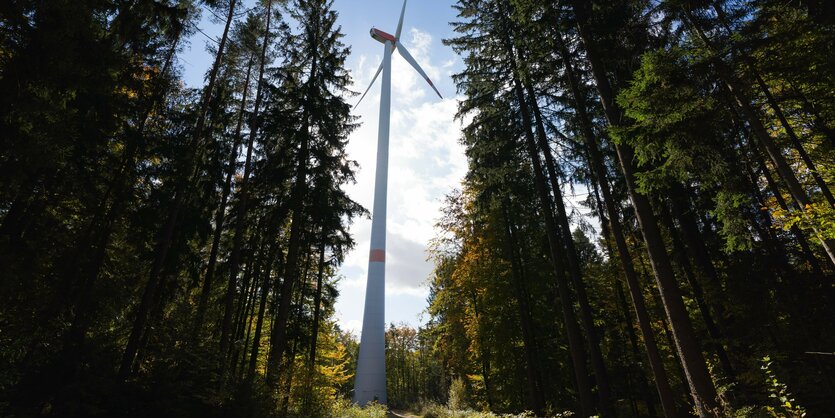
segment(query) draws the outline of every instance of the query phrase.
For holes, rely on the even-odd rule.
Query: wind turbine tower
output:
[[[368,88],[360,99],[360,103],[376,81],[381,72],[383,73],[380,106],[375,185],[368,271],[362,330],[355,380],[354,402],[362,406],[374,401],[387,404],[385,357],[385,301],[386,213],[391,97],[391,60],[395,49],[423,77],[441,98],[440,93],[426,74],[400,41],[407,0],[404,1],[395,36],[374,28],[370,30],[371,37],[384,45],[383,60]]]

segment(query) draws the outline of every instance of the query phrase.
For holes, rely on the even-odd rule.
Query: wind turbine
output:
[[[407,0],[404,2],[395,36],[375,28],[370,31],[371,37],[384,45],[384,53],[383,60],[369,86],[357,104],[361,102],[374,84],[381,72],[383,74],[380,106],[375,185],[367,283],[362,330],[355,382],[354,403],[364,406],[373,401],[383,404],[387,404],[385,362],[385,259],[387,182],[390,124],[391,90],[391,63],[392,55],[395,50],[424,78],[438,95],[443,97],[423,70],[400,41]]]

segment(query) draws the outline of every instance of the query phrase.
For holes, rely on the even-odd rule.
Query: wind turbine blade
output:
[[[405,12],[406,8],[407,0],[404,0],[404,2],[401,13],[400,17],[395,36],[395,39],[399,42],[403,24]]]
[[[406,61],[410,63],[415,70],[421,75],[437,94],[442,100],[443,97],[431,80],[416,61],[411,55],[405,47],[398,41],[397,44],[397,50]]]
[[[354,107],[360,106],[359,105],[370,90],[371,88],[382,71],[383,70],[384,62],[381,62],[381,63],[377,71],[368,87],[360,99],[356,104]]]

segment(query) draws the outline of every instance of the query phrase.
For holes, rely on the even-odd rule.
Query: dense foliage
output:
[[[334,324],[335,270],[354,243],[346,227],[366,211],[344,193],[344,185],[353,181],[356,164],[345,156],[347,137],[356,125],[346,100],[351,79],[344,66],[348,53],[330,0],[242,1],[140,0],[14,1],[0,5],[0,130],[3,134],[0,149],[0,279],[0,416],[327,416],[351,392],[355,341]],[[201,90],[183,88],[178,55],[187,37],[194,33],[200,13],[211,14],[224,29],[219,39],[208,38],[213,61]]]
[[[461,386],[468,407],[503,412],[533,411],[544,416],[570,409],[582,416],[805,416],[835,415],[832,378],[835,360],[832,356],[835,200],[830,190],[835,180],[835,153],[832,48],[835,43],[832,6],[814,2],[744,1],[627,1],[459,0],[455,37],[445,42],[463,56],[466,68],[455,78],[463,98],[459,108],[469,168],[463,188],[449,195],[434,248],[435,267],[426,334],[435,337],[435,353],[445,367],[447,381]]]

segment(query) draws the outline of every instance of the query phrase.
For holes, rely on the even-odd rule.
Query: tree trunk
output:
[[[302,227],[305,219],[304,202],[307,196],[307,184],[308,162],[310,154],[309,148],[311,139],[310,122],[314,84],[318,71],[318,55],[313,53],[310,66],[309,75],[305,88],[308,96],[304,105],[300,132],[301,142],[298,157],[296,179],[290,197],[292,216],[288,249],[278,307],[278,311],[273,324],[270,342],[270,350],[268,359],[267,382],[271,387],[276,388],[279,382],[279,370],[281,359],[286,347],[286,327],[290,312],[291,297],[299,272],[298,263],[301,240],[303,231]],[[312,47],[318,45],[318,40],[312,39]]]
[[[257,291],[261,283],[259,280],[261,276],[261,261],[254,257],[251,264],[255,264],[251,269],[252,282],[247,294],[246,300],[246,304],[241,315],[238,335],[243,338],[243,347],[239,350],[234,350],[231,359],[232,368],[229,373],[234,379],[240,381],[243,370],[247,352],[249,348],[252,326],[252,321],[257,298]]]
[[[726,376],[733,380],[735,377],[735,373],[730,361],[729,357],[723,345],[724,341],[724,337],[718,324],[707,302],[702,285],[694,274],[693,266],[688,258],[685,248],[687,246],[683,244],[679,235],[675,224],[669,213],[666,209],[662,209],[661,219],[667,228],[672,240],[673,248],[673,252],[692,290],[692,294],[704,322],[706,329],[711,340],[708,344],[715,350],[721,366]]]
[[[130,188],[130,181],[134,179],[134,173],[137,155],[140,149],[136,139],[128,144],[117,174],[112,178],[95,214],[88,225],[87,230],[70,258],[74,265],[66,271],[69,276],[67,282],[72,285],[80,275],[81,281],[77,295],[70,302],[75,315],[72,321],[68,339],[71,347],[79,347],[83,342],[87,328],[95,310],[96,301],[91,301],[91,294],[106,259],[108,246],[113,233],[115,223],[128,203]],[[170,71],[181,35],[178,30],[169,49],[162,69],[153,84],[150,103],[144,112],[135,133],[138,138],[144,135],[148,120],[166,93],[161,81]],[[91,242],[94,231],[98,226],[98,233],[95,243]],[[112,194],[116,194],[109,208],[108,203]],[[92,250],[92,259],[84,262]]]
[[[671,418],[677,415],[673,394],[655,339],[646,305],[619,219],[620,215],[609,185],[603,158],[598,146],[590,116],[588,114],[584,95],[580,90],[580,82],[570,55],[561,35],[558,33],[557,39],[560,55],[564,65],[574,105],[579,119],[593,179],[595,180],[603,196],[603,201],[598,200],[600,206],[605,207],[608,214],[608,222],[601,211],[600,216],[605,235],[611,234],[607,242],[614,240],[623,273],[632,301],[658,391],[665,417]]]
[[[476,321],[479,325],[477,329],[479,346],[479,353],[478,355],[481,368],[482,377],[484,381],[486,402],[489,410],[493,410],[491,375],[490,354],[490,350],[484,340],[483,333],[480,324],[480,312],[477,295],[474,291],[472,297],[474,314]],[[418,390],[416,381],[414,394],[416,399],[423,399]],[[544,390],[544,385],[539,386],[545,391]],[[504,221],[508,222],[506,216]]]
[[[829,187],[821,176],[815,164],[805,150],[801,142],[793,128],[785,116],[779,104],[772,94],[769,88],[763,79],[755,70],[755,77],[758,85],[763,92],[769,105],[786,131],[792,145],[798,153],[804,163],[827,201],[831,205],[835,205],[835,199]]]
[[[135,358],[140,345],[140,339],[144,331],[153,300],[155,299],[157,290],[164,278],[161,274],[162,268],[173,240],[177,217],[179,210],[179,205],[175,205],[174,210],[170,212],[162,235],[156,245],[157,250],[150,271],[148,281],[144,289],[140,303],[137,308],[129,337],[121,362],[118,374],[120,379],[126,379],[132,372]]]
[[[272,0],[269,0],[266,12],[266,23],[260,59],[253,118],[248,143],[243,176],[241,181],[238,214],[229,264],[229,275],[224,302],[225,308],[221,328],[220,349],[222,365],[221,369],[223,374],[228,357],[235,295],[239,270],[240,258],[243,236],[246,232],[246,221],[248,213],[248,207],[249,193],[248,186],[251,169],[253,149],[260,125],[259,110],[261,103],[267,52],[269,45],[271,20],[272,16]]]
[[[593,168],[592,183],[597,204],[605,245],[610,259],[614,259],[614,252],[612,246],[613,240],[617,249],[621,267],[631,297],[651,369],[656,383],[657,392],[661,401],[663,414],[667,418],[673,418],[677,416],[674,397],[664,365],[657,346],[645,300],[621,226],[617,206],[612,201],[611,191],[604,170],[596,164],[601,163],[599,155],[594,159],[597,163],[592,163],[589,156],[590,164]],[[640,362],[635,332],[628,312],[624,312],[628,333],[636,362]],[[616,292],[626,310],[627,303],[621,283],[615,282]],[[651,395],[646,395],[646,403],[650,416],[655,416],[654,403]],[[647,384],[643,372],[639,369],[640,374],[639,378],[642,388]],[[604,196],[608,196],[609,201],[603,201],[598,193],[599,188],[603,190]],[[600,154],[593,142],[594,154]],[[601,183],[598,176],[603,176],[606,183]],[[608,219],[604,212],[604,206],[609,215]]]
[[[533,411],[538,415],[543,414],[545,407],[542,380],[539,371],[540,361],[534,336],[531,313],[528,305],[529,299],[524,283],[524,274],[520,256],[518,252],[519,244],[515,237],[515,228],[511,223],[508,211],[508,204],[506,198],[503,198],[502,205],[504,224],[502,228],[504,237],[506,257],[511,263],[511,271],[512,285],[516,299],[523,339],[524,348],[527,365],[526,369],[530,395],[533,402]]]
[[[241,292],[242,298],[237,305],[237,311],[235,315],[235,324],[233,328],[232,339],[235,342],[241,341],[246,333],[245,330],[246,319],[250,306],[254,304],[255,291],[258,285],[259,274],[258,267],[258,261],[256,258],[256,240],[253,236],[249,243],[250,250],[247,258],[246,265],[244,269],[243,280],[241,287]],[[241,354],[241,347],[237,344],[232,344],[230,349],[229,364],[231,368],[229,376],[234,380],[236,372],[239,354]],[[249,341],[244,341],[245,346]]]
[[[767,255],[765,261],[772,266],[773,277],[778,281],[779,277],[790,276],[794,274],[794,270],[789,261],[785,247],[776,234],[771,215],[767,209],[767,204],[759,185],[759,180],[752,167],[753,163],[747,159],[744,163],[752,192],[754,194],[759,210],[757,211],[763,225],[760,226],[756,219],[752,219],[751,221],[765,245]]]
[[[286,361],[286,376],[285,384],[280,406],[280,416],[287,416],[294,378],[295,362],[299,340],[299,338],[294,338]],[[302,273],[300,286],[296,303],[297,308],[292,322],[294,335],[300,335],[301,323],[303,315],[303,308],[305,296],[305,290],[308,286],[308,280],[311,258],[311,254],[307,253],[305,256],[305,266]]]
[[[594,409],[593,405],[591,387],[586,367],[586,351],[584,346],[582,333],[578,324],[573,306],[573,297],[563,268],[561,256],[561,246],[556,222],[553,217],[553,211],[547,189],[531,125],[532,118],[530,113],[522,86],[514,68],[513,82],[517,100],[521,110],[524,127],[524,134],[526,147],[533,166],[532,168],[538,197],[544,215],[550,255],[555,272],[558,290],[560,297],[574,370],[581,412],[587,416],[592,415]],[[507,49],[511,60],[514,56],[513,49],[508,40]]]
[[[620,144],[615,146],[631,200],[642,232],[664,307],[672,328],[678,354],[684,368],[685,373],[698,414],[703,417],[720,416],[721,412],[714,385],[699,347],[668,256],[665,249],[663,239],[648,199],[638,191],[635,178],[634,151],[628,145]],[[606,117],[612,126],[622,126],[623,114],[614,100],[614,94],[599,56],[596,45],[587,26],[589,17],[588,5],[579,0],[572,0],[580,35],[585,47]]]
[[[245,387],[250,388],[255,378],[257,362],[260,348],[260,342],[262,334],[266,310],[268,296],[271,290],[273,280],[271,276],[273,269],[273,264],[280,261],[281,257],[275,257],[279,250],[279,245],[276,243],[271,243],[266,260],[266,268],[263,276],[261,294],[251,352],[249,362]]]
[[[286,347],[286,327],[290,312],[293,290],[299,274],[298,262],[304,221],[304,204],[306,187],[307,165],[309,156],[307,124],[302,134],[302,142],[298,160],[297,175],[290,199],[293,211],[288,245],[288,249],[277,312],[273,323],[270,341],[271,345],[268,360],[268,372],[267,376],[268,384],[274,387],[278,386],[280,362]]]
[[[325,264],[326,235],[324,231],[324,227],[322,227],[322,231],[320,239],[318,267],[317,275],[316,288],[314,296],[314,312],[312,328],[310,354],[308,366],[308,371],[311,376],[314,372],[317,352],[317,344],[321,311],[321,302],[323,286],[323,276]]]
[[[211,292],[217,259],[219,247],[223,231],[229,195],[231,191],[232,179],[236,170],[238,152],[242,137],[241,132],[246,108],[251,72],[253,61],[250,59],[247,69],[237,123],[234,143],[228,161],[228,167],[221,195],[220,203],[216,211],[214,222],[214,228],[212,244],[199,300],[194,327],[194,339],[198,338],[202,329],[205,317],[205,313]]]
[[[650,389],[646,378],[643,369],[639,366],[642,358],[639,351],[637,336],[635,332],[632,320],[628,310],[628,304],[621,282],[615,281],[615,289],[618,300],[618,305],[622,307],[622,312],[630,344],[632,354],[636,367],[635,368],[641,393],[644,397],[649,417],[656,417],[655,404],[655,400]],[[614,255],[611,247],[611,243],[607,243],[608,252],[610,257]],[[672,406],[674,408],[674,402],[671,396]],[[665,409],[664,404],[661,409]]]
[[[530,84],[526,83],[526,89],[530,98],[530,105],[534,118],[537,143],[540,151],[544,156],[545,164],[553,195],[559,229],[566,252],[569,270],[579,306],[580,318],[585,329],[590,356],[596,379],[601,412],[603,416],[615,416],[611,401],[611,392],[608,374],[600,347],[600,343],[585,285],[582,269],[574,242],[559,181],[558,171],[548,141],[534,89]]]
[[[137,309],[131,332],[122,359],[118,375],[121,380],[129,377],[139,344],[139,340],[144,328],[152,301],[160,279],[159,275],[168,255],[172,242],[174,231],[178,223],[178,216],[185,201],[185,195],[187,191],[187,183],[193,175],[193,171],[196,165],[196,156],[189,146],[190,155],[186,157],[186,162],[181,179],[178,179],[173,201],[166,212],[166,221],[155,248],[155,254],[142,299]],[[221,65],[230,26],[234,18],[235,5],[237,0],[230,0],[230,5],[224,29],[210,74],[209,81],[203,96],[200,111],[191,144],[195,148],[200,149],[205,127],[206,119],[218,73]]]

